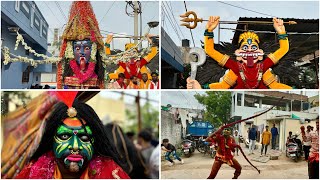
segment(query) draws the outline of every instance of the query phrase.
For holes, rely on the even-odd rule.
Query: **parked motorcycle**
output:
[[[195,147],[193,142],[190,140],[186,139],[184,140],[183,140],[181,144],[182,148],[182,153],[183,153],[185,157],[190,157],[193,152],[195,151]]]
[[[215,158],[216,154],[216,148],[217,150],[216,146],[212,143],[210,146],[210,154],[211,158]]]
[[[297,138],[299,136],[297,135],[292,135],[292,137],[289,142],[286,146],[286,156],[291,158],[292,159],[296,162],[298,162],[298,161],[302,155],[303,154],[302,149],[302,145],[301,140]]]
[[[205,153],[206,151],[206,147],[207,145],[205,140],[201,139],[199,139],[197,149],[200,153]]]

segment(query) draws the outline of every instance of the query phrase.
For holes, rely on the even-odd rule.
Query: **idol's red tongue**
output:
[[[247,66],[249,67],[253,67],[254,65],[254,57],[252,56],[247,56]]]
[[[81,70],[85,70],[85,68],[86,62],[84,57],[80,57],[80,68]]]
[[[80,161],[84,158],[80,155],[74,155],[72,154],[70,155],[66,158],[70,161],[73,161],[78,162],[76,161]]]

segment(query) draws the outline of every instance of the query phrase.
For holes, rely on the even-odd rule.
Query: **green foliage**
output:
[[[16,107],[22,106],[26,106],[27,103],[31,98],[27,93],[26,91],[3,91],[1,94],[1,113],[2,115],[6,115],[8,113],[9,103],[9,102],[14,103]]]
[[[146,103],[145,105],[141,107],[142,128],[142,129],[149,128],[153,129],[153,132],[157,135],[158,132],[156,132],[158,129],[159,116],[159,112],[157,108],[153,107],[150,103]],[[128,122],[126,127],[124,127],[125,132],[131,131],[135,133],[136,135],[138,132],[138,112],[136,111],[131,111],[127,109],[126,112],[126,114]]]
[[[231,92],[221,91],[222,92],[214,91],[207,91],[205,95],[203,95],[197,94],[193,96],[198,100],[199,103],[204,105],[206,109],[204,115],[204,119],[209,121],[210,122],[216,127],[218,127],[223,124],[231,122],[230,118],[231,106]]]

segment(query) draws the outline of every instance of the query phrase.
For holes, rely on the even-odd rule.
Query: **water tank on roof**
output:
[[[190,47],[190,41],[187,39],[183,39],[182,42],[182,47]]]

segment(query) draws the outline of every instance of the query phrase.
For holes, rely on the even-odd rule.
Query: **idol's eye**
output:
[[[90,47],[85,47],[85,50],[90,50]]]
[[[66,134],[61,134],[57,136],[62,140],[66,140],[70,138],[70,135]]]
[[[259,48],[255,45],[252,45],[251,49],[253,50],[257,50]]]
[[[80,47],[77,47],[74,49],[79,50],[80,50]]]
[[[81,141],[85,142],[89,142],[90,140],[89,141],[89,136],[85,135],[80,135],[80,137],[78,137],[82,140]]]
[[[246,45],[245,44],[242,48],[242,50],[246,51],[247,49],[248,51],[248,46]]]

